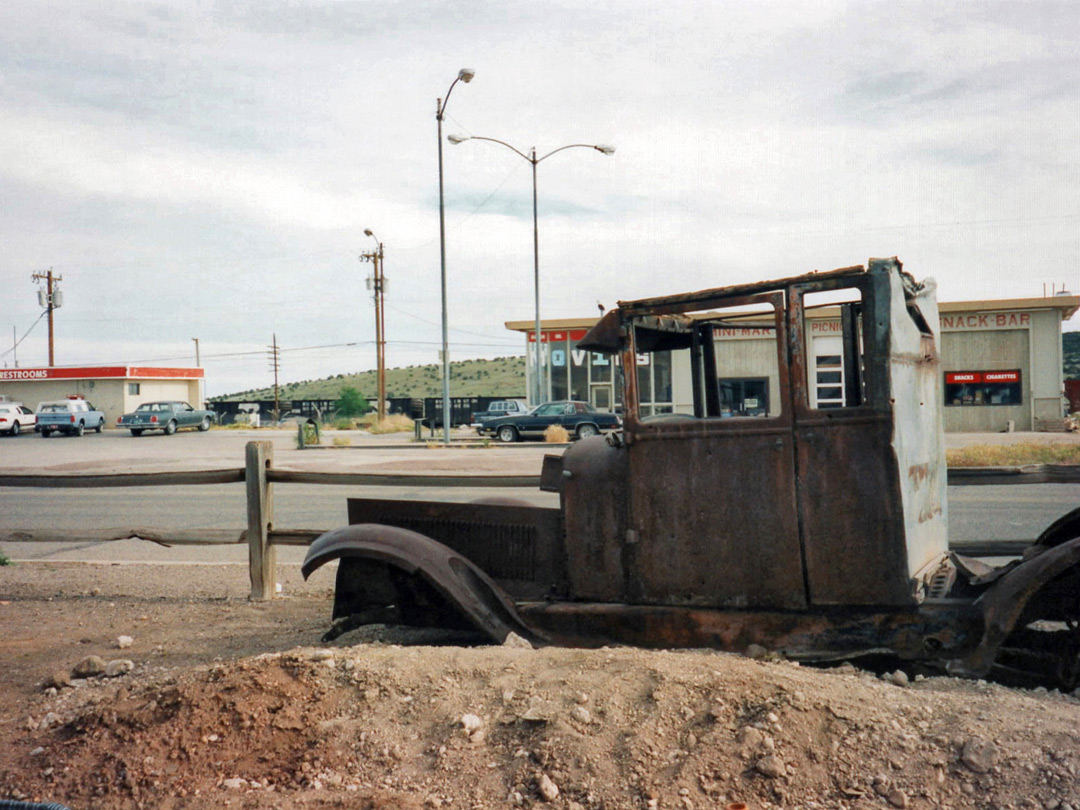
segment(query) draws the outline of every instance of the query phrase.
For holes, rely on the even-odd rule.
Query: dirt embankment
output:
[[[435,637],[374,628],[324,646],[317,641],[329,618],[329,593],[315,591],[265,604],[200,596],[182,598],[177,576],[214,579],[203,567],[85,567],[78,573],[99,585],[58,599],[44,566],[23,566],[6,580],[0,685],[0,796],[61,801],[73,808],[368,807],[377,808],[711,808],[741,802],[753,808],[1080,808],[1080,702],[1077,697],[945,678],[882,678],[848,666],[826,671],[705,651],[676,652],[429,646]],[[133,663],[131,672],[78,679],[70,686],[43,688],[88,655]],[[138,596],[121,595],[123,579],[138,577]]]

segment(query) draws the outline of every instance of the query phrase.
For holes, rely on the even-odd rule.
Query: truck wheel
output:
[[[505,443],[510,443],[518,441],[518,434],[516,429],[510,425],[499,426],[497,433],[497,436],[499,440]]]
[[[48,438],[51,433],[51,431],[43,428],[41,431],[41,434],[43,438]]]
[[[577,437],[580,439],[586,438],[598,435],[599,431],[595,425],[589,424],[581,424],[577,430]]]
[[[131,429],[130,431],[132,436],[134,437],[138,437],[142,435],[144,430],[140,429]]]
[[[84,435],[85,430],[85,426],[83,422],[79,422],[72,432],[76,436],[80,436]]]
[[[211,421],[209,417],[205,417],[200,424],[198,429],[203,432],[208,431],[211,425]]]
[[[170,420],[166,425],[164,431],[165,435],[172,435],[176,432],[177,426],[175,420]]]

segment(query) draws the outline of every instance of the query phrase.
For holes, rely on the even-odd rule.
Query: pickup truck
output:
[[[92,429],[99,433],[103,429],[105,418],[104,413],[95,409],[91,404],[80,398],[69,398],[69,399],[39,403],[36,413],[36,431],[40,432],[43,438],[49,437],[55,431],[80,436],[88,429]]]
[[[472,414],[470,423],[472,427],[479,427],[488,419],[506,416],[523,415],[527,413],[528,409],[524,403],[518,400],[491,401],[485,411],[477,412]]]

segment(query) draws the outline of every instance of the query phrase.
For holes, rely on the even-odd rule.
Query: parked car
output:
[[[27,429],[34,429],[36,425],[36,416],[33,411],[19,403],[8,402],[0,404],[0,433],[5,433],[14,436]]]
[[[489,419],[510,415],[524,415],[529,411],[524,402],[517,400],[499,400],[489,403],[486,410],[472,414],[470,425],[477,428]]]
[[[167,435],[173,435],[178,429],[189,428],[196,428],[201,431],[208,431],[215,418],[214,411],[194,409],[190,404],[180,401],[160,401],[144,403],[138,406],[134,412],[121,415],[117,421],[117,428],[128,428],[133,436],[141,436],[145,431],[160,430]]]
[[[561,425],[573,438],[585,438],[620,428],[622,420],[616,414],[598,411],[589,403],[581,401],[557,401],[539,405],[527,414],[514,414],[487,420],[477,430],[482,434],[491,434],[503,442],[514,442],[524,438],[542,438],[546,429],[552,425]]]
[[[36,429],[45,439],[55,431],[70,435],[81,436],[88,428],[100,433],[104,424],[105,415],[79,396],[71,396],[66,399],[39,403],[36,413]]]

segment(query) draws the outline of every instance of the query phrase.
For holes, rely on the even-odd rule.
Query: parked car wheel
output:
[[[132,436],[135,437],[139,437],[143,434],[143,430],[141,429],[131,429],[130,431]]]
[[[518,432],[512,425],[503,425],[498,428],[497,435],[498,439],[503,442],[508,443],[516,442],[518,439]]]
[[[80,422],[72,432],[76,436],[83,436],[85,431],[85,427],[84,423]]]
[[[100,434],[102,432],[103,428],[104,420],[101,420],[95,428],[95,432]]]
[[[209,417],[205,417],[199,425],[199,431],[205,432],[209,430],[211,426],[211,421]]]
[[[13,424],[10,430],[8,431],[10,435],[15,436],[19,435],[21,428],[20,424],[16,420]]]
[[[581,424],[577,429],[577,437],[580,439],[591,437],[599,434],[599,430],[595,425],[589,424]]]
[[[163,432],[167,435],[172,435],[176,432],[177,426],[175,420],[170,420],[166,425]]]

